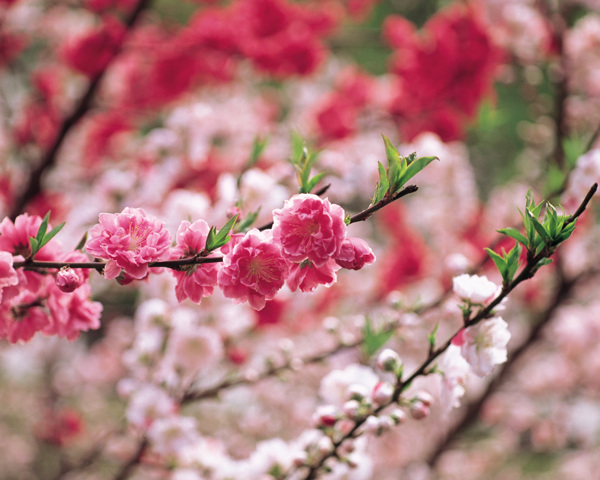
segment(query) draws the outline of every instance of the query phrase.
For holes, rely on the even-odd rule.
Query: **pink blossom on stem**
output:
[[[507,345],[511,336],[506,322],[500,317],[494,317],[467,328],[463,331],[463,343],[461,347],[461,351],[462,355],[467,361],[473,370],[478,376],[482,377],[490,373],[494,366],[505,362],[507,358]]]
[[[442,382],[440,399],[441,403],[447,411],[460,406],[460,399],[465,395],[465,385],[470,367],[467,361],[462,357],[460,347],[452,343],[446,350],[440,361],[439,368],[442,374]]]
[[[499,291],[499,287],[485,276],[463,274],[453,278],[453,289],[454,293],[464,300],[468,300],[472,303],[480,304],[484,304],[495,298]]]
[[[58,288],[61,292],[67,293],[71,293],[79,287],[80,283],[80,279],[76,272],[68,267],[60,269],[56,276],[56,284]]]
[[[148,274],[148,263],[164,259],[168,256],[171,236],[158,219],[148,217],[143,209],[126,207],[121,214],[112,214],[102,213],[99,217],[99,223],[90,230],[90,237],[85,247],[88,253],[99,258],[108,259],[105,269],[105,278],[110,279],[116,278],[123,268],[126,274],[136,279],[143,279]]]
[[[282,209],[273,210],[273,239],[282,246],[283,254],[290,260],[298,263],[308,259],[318,266],[324,265],[331,257],[338,257],[346,236],[346,225],[344,219],[344,210],[339,206],[312,194],[299,194],[286,201]]]
[[[72,293],[65,293],[60,290],[58,286],[50,285],[48,289],[48,296],[46,300],[46,305],[50,312],[50,321],[41,331],[47,335],[55,335],[72,340],[76,339],[82,331],[97,329],[100,327],[100,316],[103,308],[101,303],[90,301],[91,287],[87,284],[83,284]]]
[[[13,266],[13,257],[9,252],[0,251],[0,301],[2,298],[2,290],[4,287],[18,285],[18,280],[17,274]]]
[[[320,285],[329,287],[335,283],[337,279],[337,271],[340,267],[332,260],[330,260],[319,267],[309,261],[305,261],[301,263],[295,263],[291,265],[287,280],[287,284],[291,291],[293,292],[299,289],[303,292],[311,292]]]
[[[35,215],[31,216],[26,213],[17,217],[14,222],[7,217],[0,223],[0,250],[9,252],[16,256],[22,255],[25,259],[31,254],[31,250],[29,241],[29,237],[36,237],[42,221],[41,217]],[[60,253],[60,246],[54,238],[36,253],[36,260],[53,260],[57,258]],[[49,224],[48,229],[52,228]]]
[[[375,256],[365,240],[358,238],[346,238],[343,242],[339,254],[335,258],[336,263],[343,268],[354,270],[361,270],[365,265],[375,263]]]
[[[194,302],[199,304],[202,298],[212,295],[214,287],[217,283],[217,275],[219,268],[218,264],[210,263],[191,265],[182,271],[173,271],[173,274],[177,281],[175,289],[177,300],[180,302],[189,297]],[[199,253],[205,248],[207,235],[210,229],[207,223],[203,220],[198,220],[192,224],[186,221],[181,222],[177,234],[177,246],[172,250],[175,258],[193,257]]]
[[[227,298],[232,298],[236,303],[249,302],[252,307],[257,310],[264,308],[266,301],[272,299],[285,282],[289,269],[288,263],[282,254],[280,247],[266,234],[254,229],[247,233],[223,259],[223,264],[218,273],[218,284]]]

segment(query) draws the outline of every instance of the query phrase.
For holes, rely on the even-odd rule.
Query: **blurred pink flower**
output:
[[[339,206],[311,194],[299,194],[286,201],[282,209],[273,210],[273,237],[275,242],[281,244],[284,256],[294,262],[301,262],[308,259],[318,266],[325,264],[330,258],[338,256],[346,236],[346,225],[344,219],[344,210]]]
[[[506,322],[500,317],[494,317],[467,328],[462,332],[463,343],[461,347],[461,353],[470,365],[473,370],[478,376],[482,377],[490,373],[494,366],[505,362],[507,358],[507,345],[511,336]]]
[[[189,297],[194,303],[200,303],[202,297],[206,297],[212,295],[217,281],[218,265],[213,263],[200,264],[192,265],[182,271],[173,271],[173,274],[177,281],[175,289],[177,300],[180,302]],[[177,232],[177,244],[173,251],[173,258],[192,257],[200,252],[205,248],[207,235],[210,229],[207,223],[203,220],[198,220],[192,224],[186,221],[182,221]]]
[[[343,242],[338,256],[335,259],[336,263],[343,268],[354,270],[361,270],[365,265],[375,263],[375,256],[366,241],[359,238],[346,238]]]
[[[289,264],[283,256],[280,248],[268,235],[253,229],[246,234],[224,258],[222,266],[218,274],[218,284],[227,298],[231,298],[238,303],[246,301],[256,310],[264,308],[266,301],[272,299],[284,283],[289,270]]]
[[[116,278],[120,274],[122,269],[130,276],[136,279],[143,279],[148,274],[148,263],[164,259],[168,256],[171,236],[158,219],[148,217],[143,209],[126,207],[121,214],[111,214],[103,213],[99,215],[99,223],[90,230],[90,238],[86,244],[86,251],[96,257],[109,260],[105,268],[105,278],[110,279]]]

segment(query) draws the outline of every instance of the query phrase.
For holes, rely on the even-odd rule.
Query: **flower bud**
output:
[[[380,431],[380,423],[379,418],[373,415],[370,415],[365,421],[364,425],[367,432],[378,435]]]
[[[399,355],[394,351],[386,347],[379,355],[377,361],[377,365],[380,370],[388,372],[396,372],[401,362]]]
[[[70,293],[74,291],[79,287],[80,283],[80,279],[76,272],[69,267],[64,267],[59,270],[56,276],[56,285],[60,291],[66,293]]]
[[[373,402],[381,406],[386,405],[390,403],[393,397],[394,393],[394,388],[391,384],[384,382],[378,382],[373,389],[371,396]]]
[[[347,417],[352,419],[356,418],[360,408],[360,403],[356,400],[349,400],[343,404],[342,409],[344,413]]]
[[[406,413],[402,410],[400,408],[396,408],[389,415],[393,422],[397,425],[404,423],[406,419]]]
[[[418,400],[411,405],[411,414],[414,419],[418,420],[426,418],[430,413],[430,408],[422,402]]]
[[[416,393],[414,398],[424,404],[425,406],[430,407],[433,403],[434,399],[432,395],[425,391],[420,390]]]
[[[323,437],[318,441],[317,445],[318,451],[323,454],[327,454],[331,452],[333,449],[333,444],[332,440],[328,437]]]
[[[338,412],[336,407],[332,405],[323,405],[318,407],[313,417],[314,424],[319,428],[328,427],[332,427],[338,421],[339,417]]]
[[[370,394],[367,387],[361,384],[350,384],[347,389],[347,398],[359,401],[361,401]]]

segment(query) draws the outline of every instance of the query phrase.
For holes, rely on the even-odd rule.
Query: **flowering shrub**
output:
[[[600,325],[597,299],[598,232],[594,198],[600,176],[598,57],[598,7],[591,1],[476,0],[449,2],[402,2],[366,0],[210,0],[166,3],[147,0],[89,0],[84,2],[0,0],[0,159],[0,377],[1,381],[0,462],[3,478],[230,480],[562,478],[589,478],[600,457],[600,417],[597,412]]]

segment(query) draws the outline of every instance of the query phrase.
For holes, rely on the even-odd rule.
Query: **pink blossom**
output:
[[[261,310],[265,305],[267,300],[272,299],[284,283],[289,269],[288,263],[282,254],[280,247],[265,234],[253,229],[246,234],[224,258],[222,266],[218,274],[218,284],[227,298],[231,298],[238,303],[246,301],[256,310]]]
[[[374,263],[375,259],[375,256],[365,240],[358,238],[346,238],[343,242],[339,254],[335,258],[336,263],[343,268],[354,270],[360,270],[365,265]]]
[[[194,303],[200,303],[202,297],[206,297],[212,295],[214,287],[217,283],[217,275],[219,268],[218,264],[210,263],[191,265],[182,271],[173,271],[173,274],[177,281],[175,289],[177,300],[180,302],[189,297]],[[199,253],[205,248],[207,235],[210,229],[207,223],[203,220],[198,220],[192,224],[186,221],[181,222],[177,234],[177,245],[172,252],[176,258],[191,257]]]
[[[100,328],[100,316],[103,308],[101,303],[90,301],[91,287],[87,284],[83,284],[72,293],[65,293],[59,290],[59,287],[51,284],[48,289],[48,296],[46,302],[47,307],[50,312],[50,317],[51,321],[41,330],[45,335],[55,335],[72,340],[76,339],[82,331],[92,330]]]
[[[2,298],[2,290],[4,287],[18,285],[18,280],[17,274],[13,266],[13,257],[9,252],[0,251],[0,301]]]
[[[454,293],[464,300],[468,300],[472,303],[479,304],[483,304],[488,302],[495,298],[500,288],[495,283],[488,280],[486,276],[471,275],[467,274],[463,274],[453,278],[453,289]]]
[[[303,292],[311,292],[320,285],[329,287],[335,283],[337,279],[337,271],[340,267],[332,259],[320,266],[307,261],[300,263],[291,264],[288,278],[286,283],[292,292],[296,291],[298,288]]]
[[[112,214],[102,213],[99,217],[99,223],[90,230],[90,238],[86,245],[87,252],[98,258],[108,259],[105,269],[105,278],[110,279],[116,278],[123,268],[126,274],[136,279],[143,279],[148,274],[148,263],[164,259],[168,256],[171,237],[169,233],[158,219],[148,217],[143,209],[126,207],[121,214]]]
[[[282,209],[273,210],[273,239],[282,246],[283,254],[290,260],[298,263],[308,259],[318,266],[324,265],[331,257],[337,257],[340,253],[346,234],[346,225],[344,219],[344,210],[339,206],[312,194],[299,194],[286,201]]]
[[[0,307],[0,338],[5,338],[11,343],[24,342],[29,340],[33,337],[35,333],[41,330],[49,324],[49,319],[37,294],[26,289],[19,289],[9,302],[3,301]]]
[[[7,216],[0,224],[0,250],[9,252],[16,256],[20,255],[26,258],[31,254],[31,250],[29,241],[29,237],[36,237],[42,221],[41,217],[35,215],[31,216],[26,213],[16,217],[14,224]],[[36,255],[36,260],[53,260],[57,258],[60,253],[60,247],[57,241],[53,239],[44,246]],[[48,230],[52,227],[48,225]]]
[[[440,399],[442,404],[447,411],[460,406],[460,399],[465,395],[465,385],[470,367],[467,361],[462,357],[460,347],[452,343],[446,350],[440,361],[439,368],[442,374],[441,398]]]
[[[506,322],[500,317],[494,317],[467,328],[463,331],[463,343],[461,347],[461,351],[462,355],[467,361],[473,370],[478,376],[482,377],[490,373],[494,366],[505,362],[507,358],[507,345],[511,336]]]

